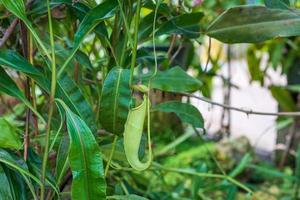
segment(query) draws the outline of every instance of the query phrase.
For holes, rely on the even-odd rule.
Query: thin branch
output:
[[[208,46],[209,44],[208,48],[207,57],[208,55],[206,63],[204,70],[204,72],[206,72],[211,58],[210,54],[211,52],[211,39],[209,36],[209,42]]]
[[[182,94],[184,96],[186,96],[194,98],[204,102],[206,102],[212,105],[214,105],[225,108],[231,110],[244,113],[248,115],[256,115],[273,116],[277,116],[294,117],[298,117],[300,116],[300,112],[267,112],[255,111],[251,109],[244,109],[231,106],[213,101],[209,99],[204,97],[200,97],[192,94],[186,93],[179,93]]]
[[[4,45],[9,38],[13,32],[15,28],[18,23],[18,18],[17,18],[15,19],[14,19],[12,23],[10,25],[5,32],[3,37],[1,38],[0,43],[0,48]]]
[[[181,43],[176,51],[171,58],[169,62],[169,63],[173,63],[173,62],[181,50],[182,50],[183,46],[183,42],[181,42]]]

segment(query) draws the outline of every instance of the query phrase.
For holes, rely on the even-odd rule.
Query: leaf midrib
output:
[[[254,23],[250,23],[241,25],[236,25],[230,26],[223,28],[214,28],[216,29],[211,31],[210,29],[214,29],[213,26],[213,25],[207,30],[207,34],[216,34],[216,33],[228,31],[237,29],[241,29],[246,28],[250,26],[251,27],[258,25],[259,26],[263,26],[265,24],[274,24],[275,22],[278,23],[288,23],[295,22],[299,21],[300,23],[300,19],[299,17],[295,19],[285,19],[281,20],[267,21]],[[278,26],[278,24],[275,25]]]
[[[76,130],[76,132],[78,136],[80,144],[81,145],[80,148],[83,155],[83,161],[84,167],[83,165],[84,169],[84,172],[85,182],[84,186],[87,192],[86,195],[87,193],[87,199],[90,199],[89,193],[90,195],[89,188],[88,186],[87,188],[88,179],[89,175],[88,174],[89,170],[88,172],[86,157],[86,153],[84,148],[81,148],[84,146],[83,143],[81,136],[79,133],[80,128],[78,127],[76,123],[73,119],[73,117],[70,117],[71,122]],[[72,112],[71,114],[69,110],[67,111],[69,116],[72,116]]]
[[[113,114],[113,134],[115,134],[116,127],[117,115],[117,107],[119,106],[117,106],[119,95],[120,79],[121,79],[122,69],[120,69],[122,68],[118,69],[118,77],[115,93],[114,107]]]

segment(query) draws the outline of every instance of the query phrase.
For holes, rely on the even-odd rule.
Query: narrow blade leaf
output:
[[[83,120],[82,120],[67,107],[65,103],[60,100],[58,100],[64,108],[66,112],[67,126],[68,131],[70,139],[69,161],[72,172],[73,177],[72,186],[72,192],[71,190],[72,199],[77,200],[88,199],[86,200],[99,199],[105,199],[106,195],[106,186],[104,176],[102,158],[99,147],[91,131]]]

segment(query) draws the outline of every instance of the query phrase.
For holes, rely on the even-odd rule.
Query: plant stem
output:
[[[136,63],[137,48],[138,44],[138,28],[140,17],[141,4],[141,0],[137,0],[137,7],[135,19],[134,36],[134,42],[132,52],[132,56],[130,70],[130,79],[129,83],[131,87],[133,79],[135,65]]]
[[[245,109],[231,106],[227,104],[224,104],[213,101],[205,97],[201,97],[196,95],[182,92],[183,93],[177,93],[187,97],[191,97],[199,100],[210,104],[213,105],[225,108],[231,110],[244,113],[247,115],[253,115],[270,116],[281,116],[298,118],[300,116],[300,112],[265,112],[257,111],[250,109]]]
[[[228,181],[246,191],[251,194],[253,193],[252,190],[243,184],[236,180],[231,177],[225,175],[217,174],[205,173],[201,173],[189,171],[183,169],[169,168],[162,166],[158,164],[155,164],[155,166],[162,170],[172,172],[184,174],[201,177],[213,178],[224,179]]]
[[[37,109],[36,96],[35,88],[35,84],[34,80],[31,79],[30,85],[31,91],[32,102],[34,109]],[[29,61],[33,66],[33,40],[31,32],[29,35]],[[35,137],[39,135],[38,118],[39,117],[35,114],[33,114],[33,118],[34,134]],[[38,152],[38,145],[36,145],[36,149]]]
[[[122,18],[124,22],[126,30],[127,38],[128,36],[129,43],[131,47],[132,49],[133,47],[133,40],[130,34],[130,28],[127,21],[122,5],[120,1],[121,0],[118,0],[118,2]]]
[[[118,137],[119,136],[115,135],[112,145],[112,147],[108,161],[105,169],[104,177],[106,177],[109,169],[109,167],[113,157],[116,145]]]
[[[47,163],[49,152],[50,134],[51,126],[51,122],[53,114],[54,106],[54,102],[56,87],[56,71],[55,52],[54,35],[52,25],[52,20],[51,13],[50,4],[49,0],[47,0],[47,4],[48,18],[50,37],[51,51],[51,60],[52,58],[51,67],[52,75],[51,80],[51,84],[50,103],[49,110],[47,127],[46,132],[45,145],[43,157],[42,170],[41,180],[42,180],[41,192],[40,199],[44,200],[45,192],[45,180]]]
[[[25,126],[24,141],[24,150],[23,157],[26,162],[27,160],[28,155],[28,151],[30,140],[29,134],[30,122],[31,110],[28,108],[27,107],[26,112]],[[29,56],[28,39],[28,33],[27,29],[25,25],[21,20],[20,22],[20,29],[21,37],[22,45],[21,43],[23,56],[24,56],[27,60]],[[25,94],[26,98],[28,101],[29,102],[31,101],[30,88],[30,80],[27,76],[26,78],[25,87]]]

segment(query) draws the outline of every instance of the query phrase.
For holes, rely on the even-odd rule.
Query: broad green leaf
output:
[[[0,139],[0,148],[6,148],[19,150],[22,146],[22,143],[19,136],[18,135],[15,127],[6,120],[4,118],[0,118],[0,126],[1,130]]]
[[[204,127],[204,123],[203,118],[199,110],[192,105],[187,103],[184,103],[176,101],[168,101],[170,102],[165,102],[154,106],[153,109],[165,112],[172,112],[176,114],[183,122],[188,123],[198,128],[202,128]]]
[[[0,190],[0,199],[4,200],[8,199],[6,200],[12,200],[14,199],[11,192],[11,187],[9,186],[11,186],[9,182],[9,179],[5,173],[5,172],[2,166],[0,164],[0,181],[1,185]]]
[[[165,34],[178,34],[183,35],[189,38],[195,38],[199,37],[200,33],[200,21],[204,15],[202,14],[204,13],[192,13],[188,14],[184,14],[179,16],[177,16],[162,24],[161,26],[156,33],[156,37],[157,36]]]
[[[202,84],[201,81],[200,81],[193,77],[187,74],[184,70],[179,67],[174,67],[170,69],[165,71],[159,71],[155,77],[153,79],[151,83],[151,87],[157,89],[158,89],[169,92],[193,92],[199,90]]]
[[[11,12],[16,16],[19,18],[23,20],[27,20],[27,18],[25,12],[25,5],[23,0],[13,0],[15,1],[7,0],[0,0],[1,3]]]
[[[271,86],[270,89],[271,92],[273,97],[276,99],[280,106],[284,111],[289,111],[291,112],[296,110],[296,105],[294,101],[292,96],[291,96],[290,92],[283,88],[278,86]]]
[[[57,101],[64,107],[66,113],[67,127],[70,139],[69,161],[73,176],[71,193],[72,199],[77,200],[88,199],[105,199],[106,195],[106,186],[104,176],[102,158],[99,147],[91,131],[83,120],[82,120],[68,108],[66,104],[60,100]]]
[[[69,78],[66,73],[63,73],[61,77],[57,83],[56,97],[62,98],[72,110],[82,117],[94,133],[96,130],[96,125],[92,111],[91,107],[85,99],[82,93],[78,87],[74,82],[74,81]],[[7,50],[0,50],[0,64],[23,73],[31,78],[44,90],[49,93],[50,91],[50,81],[49,83],[50,78],[44,78],[50,75],[43,73],[33,66],[17,53],[13,51]],[[1,83],[5,83],[1,80],[7,80],[11,78],[7,77],[4,75],[0,77],[0,87],[4,88],[4,86],[11,85],[6,83],[1,87]],[[16,87],[11,87],[5,90],[11,90]],[[13,97],[21,98],[20,94],[17,96]],[[9,95],[15,94],[15,92]]]
[[[80,24],[78,29],[76,33],[75,32],[73,47],[72,51],[68,58],[67,58],[65,62],[58,73],[58,77],[62,73],[65,68],[72,59],[86,35],[100,23],[100,22],[113,16],[118,4],[116,0],[109,0],[111,1],[106,1],[100,4],[88,12]]]
[[[299,11],[295,10],[289,10],[269,9],[263,6],[240,6],[238,7],[230,8],[218,17],[209,27],[207,31],[207,35],[214,38],[226,43],[251,43],[262,42],[266,40],[278,37],[287,37],[300,35],[300,20]]]
[[[0,68],[0,92],[6,93],[6,94],[14,97],[20,100],[29,108],[45,123],[45,121],[41,115],[35,110],[31,104],[26,98],[15,83],[8,75],[5,71],[4,69]],[[0,59],[0,63],[1,65],[1,61]]]
[[[266,7],[273,9],[289,9],[290,4],[290,0],[265,0],[265,3]]]
[[[100,113],[100,122],[104,129],[114,134],[122,134],[124,130],[124,125],[126,121],[129,110],[131,99],[131,91],[129,86],[129,82],[130,72],[128,69],[124,69],[116,67],[110,71],[105,80],[103,86],[101,98]]]

